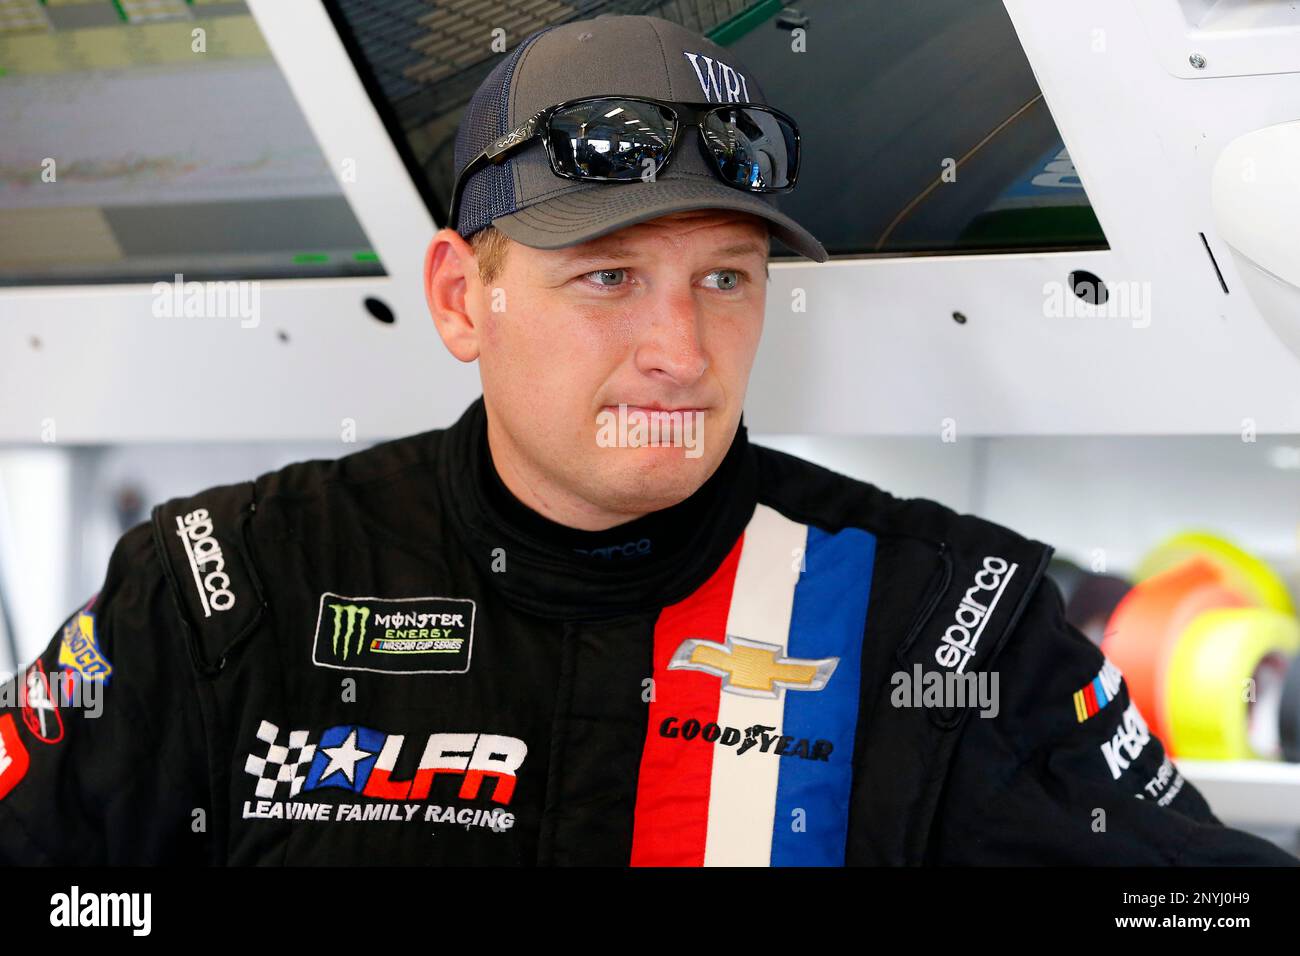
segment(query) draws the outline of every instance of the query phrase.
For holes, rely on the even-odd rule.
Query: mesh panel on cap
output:
[[[472,98],[463,115],[457,133],[455,147],[455,167],[458,174],[476,156],[493,141],[508,132],[507,126],[510,85],[516,65],[535,39],[555,26],[550,26],[534,32],[527,37],[490,72]],[[489,224],[492,220],[515,211],[514,181],[509,161],[498,165],[490,165],[471,176],[464,188],[458,217],[460,225],[450,223],[465,239]]]

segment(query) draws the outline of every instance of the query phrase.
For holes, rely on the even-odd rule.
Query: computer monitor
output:
[[[100,285],[171,280],[177,272],[192,280],[273,279],[384,275],[383,269],[244,2],[40,2],[36,0],[5,0],[0,10],[0,264],[0,286]]]

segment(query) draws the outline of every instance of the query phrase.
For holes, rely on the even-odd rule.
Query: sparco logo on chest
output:
[[[222,612],[234,607],[236,597],[230,589],[230,580],[224,569],[224,558],[220,544],[213,535],[213,524],[206,509],[197,509],[177,518],[177,533],[181,540],[188,559],[205,617],[210,617],[213,611]]]
[[[973,585],[966,590],[955,612],[953,622],[946,629],[935,652],[935,659],[940,666],[963,672],[966,665],[975,653],[985,626],[1018,566],[997,556],[986,556],[980,571],[975,574]]]

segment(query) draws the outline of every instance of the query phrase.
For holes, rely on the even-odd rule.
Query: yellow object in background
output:
[[[1238,608],[1205,611],[1195,618],[1179,638],[1168,664],[1163,699],[1165,710],[1163,723],[1168,730],[1172,747],[1180,757],[1217,760],[1274,759],[1280,754],[1276,739],[1277,711],[1288,659],[1300,651],[1300,624],[1294,617],[1268,608]]]
[[[1219,535],[1204,531],[1187,531],[1173,535],[1147,553],[1137,567],[1134,577],[1136,581],[1142,581],[1194,556],[1202,556],[1213,562],[1219,569],[1225,584],[1255,604],[1289,615],[1295,615],[1295,609],[1283,579],[1267,564]]]

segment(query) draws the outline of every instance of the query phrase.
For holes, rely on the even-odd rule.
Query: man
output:
[[[452,428],[399,439],[335,461],[312,461],[163,505],[118,543],[101,593],[71,618],[19,684],[37,690],[0,716],[0,861],[19,862],[558,864],[1286,863],[1292,858],[1260,839],[1225,828],[1165,757],[1112,668],[1063,617],[1059,593],[1043,576],[1051,548],[926,500],[907,500],[747,442],[740,412],[763,321],[768,231],[819,262],[825,250],[771,203],[797,176],[799,140],[784,114],[768,112],[756,76],[729,53],[673,24],[649,17],[602,17],[535,33],[507,56],[474,96],[459,132],[452,227],[437,233],[426,256],[426,297],[442,340],[458,360],[479,362],[484,394]],[[1072,697],[1095,680],[1110,690],[1084,719]],[[64,689],[88,691],[101,710],[50,703]]]

